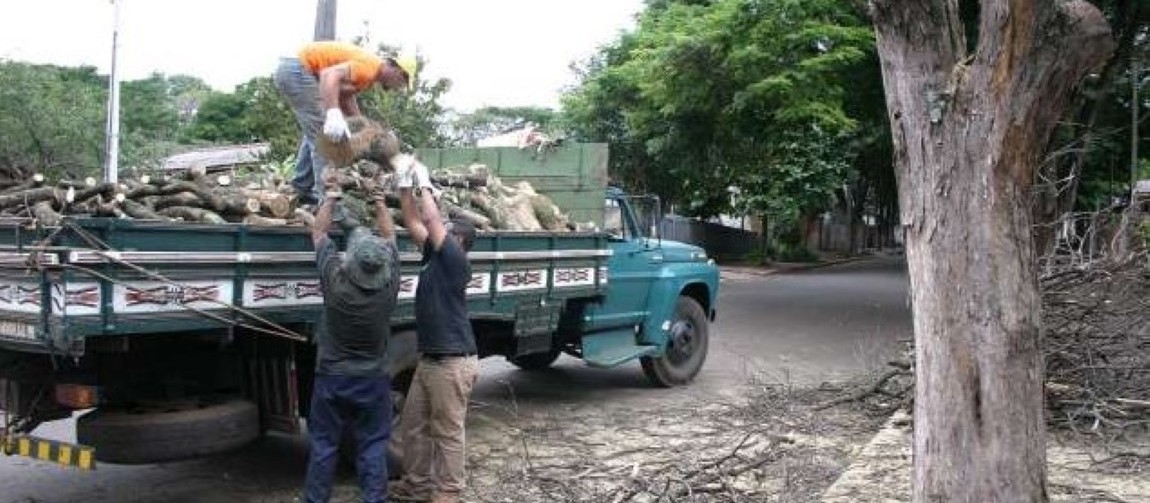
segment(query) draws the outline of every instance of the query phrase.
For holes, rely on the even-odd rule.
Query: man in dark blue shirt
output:
[[[387,482],[386,449],[391,430],[392,409],[389,378],[383,360],[390,331],[390,318],[398,294],[400,265],[391,216],[379,193],[375,204],[379,237],[360,225],[348,230],[346,257],[342,259],[328,233],[331,226],[333,209],[339,197],[338,190],[329,190],[316,216],[312,231],[324,300],[323,316],[316,330],[318,353],[308,426],[310,445],[304,500],[308,503],[329,501],[340,441],[346,425],[350,425],[358,447],[357,467],[363,502],[382,503],[387,501]]]
[[[423,250],[422,266],[416,293],[416,319],[419,350],[422,356],[406,399],[399,427],[403,458],[404,478],[393,486],[393,499],[454,503],[458,502],[466,481],[464,425],[469,397],[478,375],[477,345],[467,313],[466,290],[472,276],[467,254],[475,241],[475,228],[463,221],[452,221],[445,225],[440,215],[426,167],[410,158],[407,165],[398,167],[397,172],[401,206],[405,224],[413,242]]]

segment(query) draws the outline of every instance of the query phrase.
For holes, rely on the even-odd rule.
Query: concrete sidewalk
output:
[[[912,441],[911,417],[900,410],[893,415],[869,443],[863,447],[849,467],[823,495],[822,503],[891,503],[911,501]],[[1105,454],[1088,452],[1079,448],[1060,445],[1051,440],[1048,444],[1048,488],[1051,502],[1065,503],[1089,501],[1130,502],[1150,502],[1150,477],[1145,466],[1122,470],[1102,471],[1094,460],[1107,458]]]

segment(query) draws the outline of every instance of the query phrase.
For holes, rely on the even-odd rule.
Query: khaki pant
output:
[[[465,450],[465,420],[469,398],[479,372],[478,357],[448,357],[437,360],[425,358],[421,359],[415,372],[396,433],[398,437],[404,471],[403,484],[413,492],[426,494],[439,493],[460,493],[466,485]]]

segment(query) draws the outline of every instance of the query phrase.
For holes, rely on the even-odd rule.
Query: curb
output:
[[[863,260],[867,257],[849,257],[846,258],[792,266],[780,267],[765,266],[761,267],[739,266],[727,266],[719,265],[721,271],[750,275],[765,276],[791,272],[800,272],[833,266]]]
[[[910,442],[911,430],[911,416],[903,410],[897,410],[887,421],[883,427],[857,455],[848,467],[823,494],[820,503],[886,503],[906,501],[910,494],[911,452]]]

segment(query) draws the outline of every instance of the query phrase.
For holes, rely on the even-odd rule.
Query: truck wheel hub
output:
[[[672,326],[670,332],[671,338],[667,356],[673,363],[680,363],[690,358],[693,352],[694,326],[689,321],[683,320],[678,320]]]

